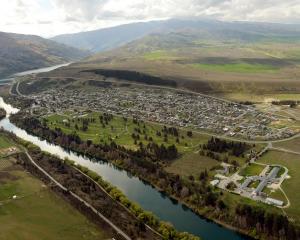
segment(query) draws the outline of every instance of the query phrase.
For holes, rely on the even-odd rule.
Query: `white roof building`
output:
[[[283,201],[278,200],[276,199],[270,198],[266,198],[266,203],[273,205],[279,206],[283,206]]]

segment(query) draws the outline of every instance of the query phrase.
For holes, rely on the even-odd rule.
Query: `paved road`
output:
[[[81,202],[89,208],[97,215],[103,220],[107,223],[119,234],[127,240],[131,240],[131,238],[119,228],[115,225],[108,219],[98,211],[91,205],[80,197],[71,191],[69,191],[70,194]],[[41,167],[35,162],[27,151],[25,151],[25,153],[33,165],[35,166],[45,175],[54,183],[60,188],[64,191],[68,191],[69,190],[57,181]]]

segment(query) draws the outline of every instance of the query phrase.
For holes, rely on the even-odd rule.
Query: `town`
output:
[[[34,100],[32,112],[39,114],[63,113],[68,110],[82,111],[87,110],[104,112],[129,117],[138,118],[142,120],[181,127],[189,128],[194,130],[203,131],[228,137],[233,137],[251,140],[272,140],[288,138],[297,133],[287,127],[279,128],[271,126],[271,123],[278,121],[278,116],[261,112],[252,106],[239,104],[200,94],[168,89],[151,87],[137,87],[117,86],[119,87],[96,88],[94,91],[58,89],[53,89],[29,96]]]

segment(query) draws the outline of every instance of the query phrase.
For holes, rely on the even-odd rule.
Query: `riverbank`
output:
[[[115,239],[140,239],[171,239],[178,240],[182,239],[189,240],[198,240],[200,239],[187,233],[182,233],[178,232],[169,224],[161,222],[152,214],[143,210],[137,205],[128,200],[119,190],[103,180],[100,176],[81,166],[69,160],[62,161],[53,155],[43,152],[37,147],[29,143],[19,139],[15,136],[6,132],[0,132],[22,145],[20,148],[27,148],[26,152],[18,154],[19,163],[30,172],[48,184],[52,181],[56,183],[58,188],[52,188],[56,192],[87,216],[92,220],[99,224],[99,214],[95,214],[96,209],[101,211],[105,215],[124,230],[130,236],[129,238],[123,237],[120,233],[121,230],[111,229],[117,234]],[[40,166],[34,166],[27,158],[34,159]],[[100,219],[100,224],[103,228],[103,223],[106,227],[107,223]],[[95,210],[91,209],[91,206],[95,206]],[[57,180],[51,180],[53,176]],[[82,201],[88,201],[83,204]],[[46,176],[43,171],[47,172]],[[156,231],[152,227],[157,229]]]
[[[104,151],[108,151],[106,155],[96,155],[91,152],[99,154],[103,149],[101,151],[101,146],[97,145],[93,145],[93,147],[87,147],[86,143],[82,142],[78,139],[78,145],[74,144],[72,148],[69,142],[68,144],[68,136],[61,133],[57,134],[48,129],[43,128],[38,122],[27,119],[27,124],[25,124],[24,119],[19,121],[17,124],[31,133],[56,144],[63,143],[57,140],[59,139],[66,139],[62,145],[67,151],[71,150],[99,160],[106,159],[110,162],[119,167],[126,170],[132,174],[141,178],[155,186],[159,189],[163,189],[168,196],[173,196],[173,198],[178,200],[183,203],[195,212],[220,223],[225,226],[228,225],[232,226],[236,225],[238,230],[251,236],[262,239],[270,239],[270,233],[266,231],[271,231],[272,228],[267,228],[263,225],[267,223],[264,219],[257,219],[257,214],[265,216],[266,214],[273,219],[275,225],[275,223],[277,218],[284,218],[280,221],[288,222],[284,217],[257,207],[254,207],[250,205],[238,205],[234,211],[235,216],[231,215],[228,208],[221,208],[221,205],[212,205],[206,202],[206,205],[196,205],[190,202],[191,198],[186,198],[188,201],[173,194],[174,188],[179,181],[180,185],[185,183],[174,175],[167,175],[159,169],[161,175],[165,177],[160,177],[156,174],[157,169],[153,172],[149,169],[144,169],[140,166],[130,164],[126,161],[123,161],[120,154],[115,156],[108,148]],[[161,181],[170,181],[166,186],[173,186],[172,188],[161,188]],[[286,232],[285,227],[291,228],[291,222],[285,226],[280,226],[278,230]],[[273,233],[272,239],[278,239],[282,238],[282,235],[278,236]],[[192,194],[196,189],[189,188],[189,190]],[[29,126],[34,123],[35,128],[34,130]],[[172,182],[173,180],[177,178],[175,186]],[[184,187],[194,187],[191,185],[184,185]],[[209,189],[205,184],[205,189]],[[207,201],[211,201],[211,199],[207,199]],[[211,197],[214,195],[207,195]],[[294,231],[298,234],[297,230]],[[147,161],[145,159],[141,161]],[[92,151],[90,150],[96,148]],[[215,204],[220,204],[216,202]]]

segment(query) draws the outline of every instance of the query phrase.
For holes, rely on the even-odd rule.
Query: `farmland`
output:
[[[239,63],[234,63],[232,64],[192,64],[192,66],[198,69],[205,70],[223,72],[228,72],[247,73],[254,73],[267,72],[272,73],[277,71],[278,69],[275,67],[268,65],[257,64]]]

